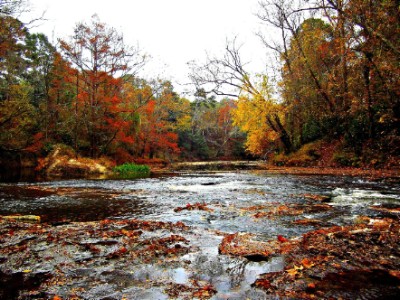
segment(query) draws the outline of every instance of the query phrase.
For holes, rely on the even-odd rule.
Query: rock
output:
[[[69,177],[79,177],[99,175],[104,175],[110,173],[112,164],[111,162],[103,158],[98,160],[88,158],[84,158],[77,156],[73,149],[64,145],[57,145],[49,155],[45,158],[40,160],[38,169],[44,172],[47,176],[52,177],[68,176]]]

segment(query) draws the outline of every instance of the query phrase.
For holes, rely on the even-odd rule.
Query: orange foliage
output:
[[[113,156],[116,163],[118,165],[122,164],[126,162],[132,162],[134,159],[134,157],[126,150],[121,147],[120,147],[116,149]]]
[[[25,149],[26,151],[34,153],[39,151],[39,150],[43,148],[43,143],[42,143],[44,135],[42,132],[38,132],[40,133],[36,133],[33,137],[33,140],[31,144],[26,148]]]

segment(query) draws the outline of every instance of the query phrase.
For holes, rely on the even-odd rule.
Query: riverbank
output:
[[[352,168],[348,168],[320,167],[280,167],[268,165],[265,165],[265,170],[270,173],[282,174],[301,175],[324,175],[341,176],[345,176],[362,177],[371,179],[390,178],[396,178],[400,179],[400,169],[372,169]]]
[[[165,168],[158,170],[161,171],[181,171],[185,170],[202,171],[233,170],[262,170],[269,173],[278,174],[305,175],[322,175],[363,177],[364,178],[376,179],[383,178],[400,178],[400,169],[383,169],[361,168],[325,167],[293,167],[277,166],[269,164],[264,161],[205,161],[201,162],[181,162],[173,163]]]

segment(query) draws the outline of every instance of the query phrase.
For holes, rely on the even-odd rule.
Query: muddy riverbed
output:
[[[400,183],[396,180],[370,180],[354,177],[270,174],[264,171],[242,171],[232,172],[184,172],[151,178],[132,180],[66,180],[38,182],[0,183],[0,215],[39,215],[42,222],[37,224],[1,219],[0,264],[0,294],[3,299],[72,299],[190,299],[194,298],[229,299],[264,299],[291,296],[276,290],[282,284],[269,278],[273,274],[295,274],[291,279],[303,279],[314,274],[303,274],[302,270],[318,262],[306,262],[289,269],[289,265],[296,262],[288,253],[286,246],[294,244],[307,233],[338,226],[375,234],[378,230],[371,224],[377,220],[385,220],[383,228],[389,237],[396,234],[400,204]],[[389,248],[388,259],[392,260],[390,266],[377,262],[372,272],[361,273],[361,277],[349,276],[348,280],[361,281],[377,277],[384,281],[371,280],[372,290],[354,289],[351,293],[331,294],[326,286],[318,290],[313,282],[305,282],[304,294],[293,294],[301,298],[323,298],[330,295],[350,298],[359,295],[366,299],[377,299],[384,289],[388,296],[398,295],[400,282],[397,268],[400,264],[398,249],[398,241],[392,238],[384,243],[378,238],[378,246]],[[266,242],[279,243],[279,251],[267,253],[259,248]],[[356,267],[352,265],[345,270],[355,271]],[[356,242],[347,236],[349,243]],[[320,280],[329,278],[331,272]],[[361,286],[359,282],[350,288]]]

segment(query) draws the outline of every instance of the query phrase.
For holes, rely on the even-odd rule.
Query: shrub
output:
[[[353,153],[342,152],[338,152],[333,154],[333,161],[339,165],[341,166],[348,167],[359,167],[360,165],[360,158],[359,158]]]
[[[322,133],[321,126],[315,119],[309,119],[303,126],[302,131],[303,139],[303,143],[307,143],[312,142],[321,138]]]
[[[121,165],[117,166],[113,169],[116,174],[120,177],[129,178],[144,177],[149,176],[150,172],[150,168],[146,165],[139,165],[131,163],[126,163]]]
[[[320,150],[322,142],[318,140],[317,142],[309,143],[300,148],[297,152],[292,153],[288,155],[281,153],[276,155],[273,160],[273,163],[278,166],[309,166],[313,165],[320,156]]]

